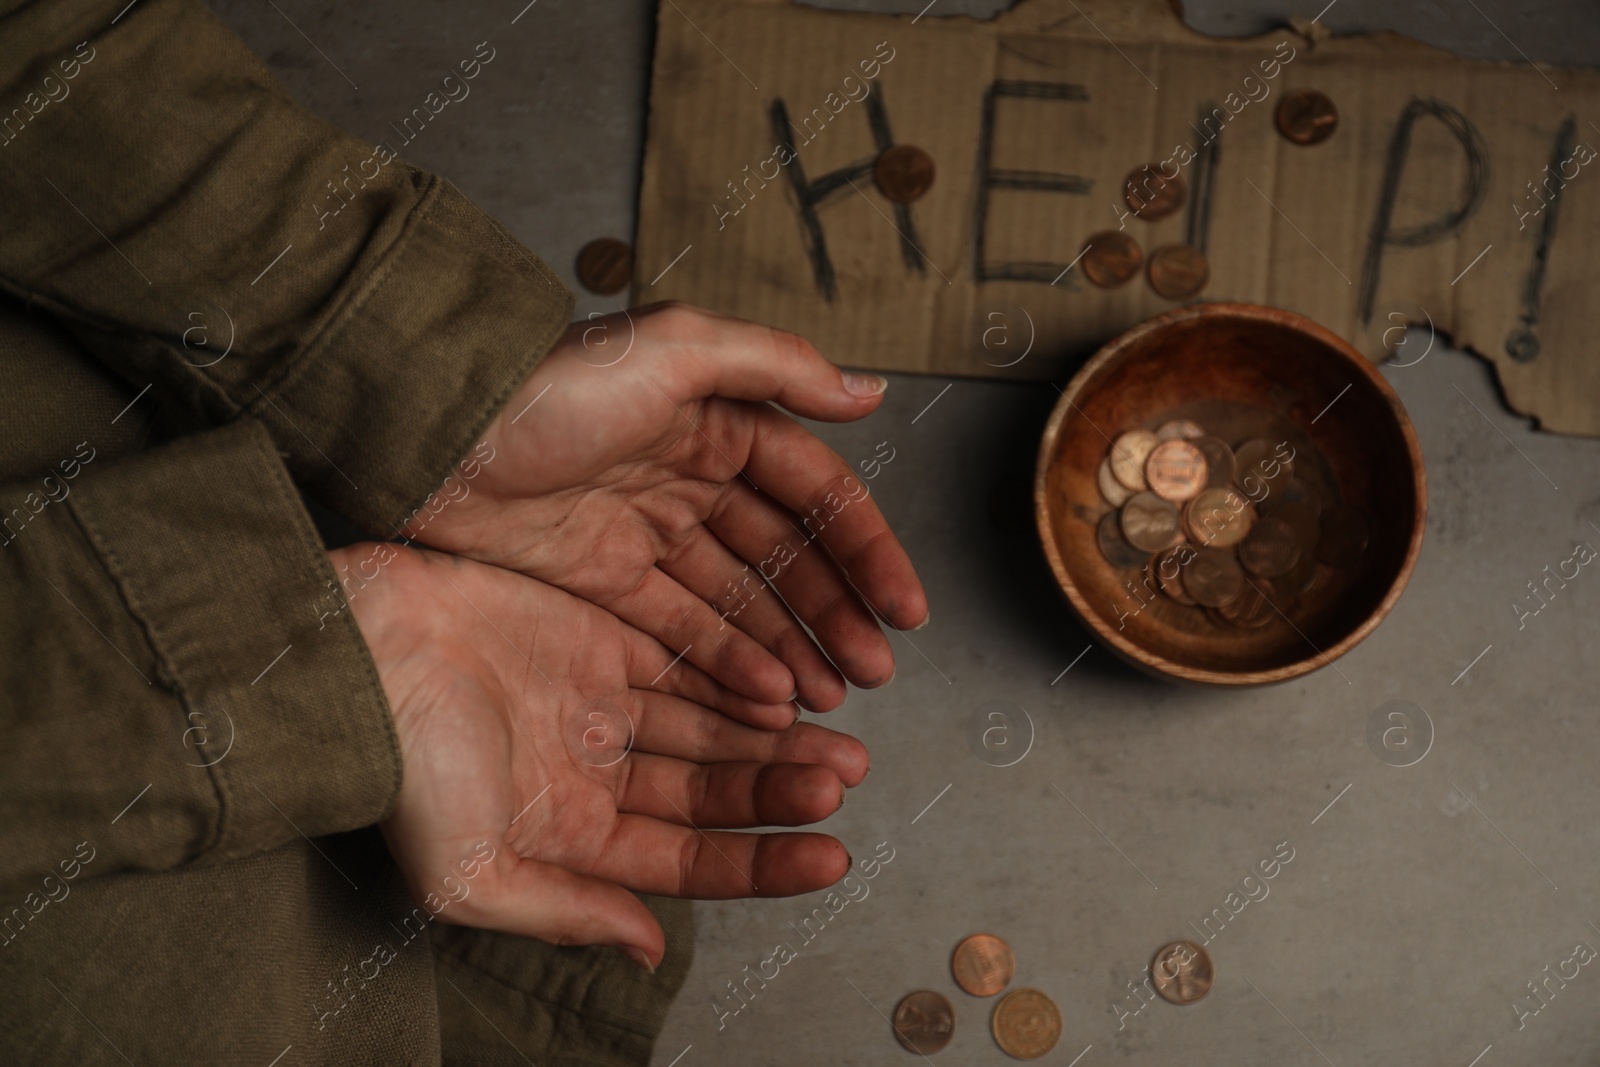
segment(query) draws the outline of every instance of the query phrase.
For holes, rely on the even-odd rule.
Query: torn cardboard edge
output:
[[[1211,282],[1196,298],[1285,306],[1329,327],[1376,360],[1405,343],[1403,325],[1431,326],[1491,363],[1508,406],[1556,432],[1600,435],[1600,364],[1585,358],[1596,312],[1588,298],[1600,271],[1582,252],[1600,232],[1600,177],[1571,162],[1600,132],[1581,132],[1576,116],[1600,98],[1600,74],[1469,60],[1394,34],[1318,39],[1315,27],[1233,39],[1208,38],[1184,25],[1163,0],[1027,0],[990,20],[832,13],[775,0],[679,0],[660,9],[637,241],[641,300],[678,298],[797,331],[838,362],[882,370],[1022,380],[1058,380],[1115,334],[1170,307],[1142,279],[1101,291],[1067,268],[1089,234],[1121,228],[1149,252],[1172,242],[1197,244],[1210,260]],[[872,185],[871,163],[887,144],[917,144],[936,160],[932,190],[913,205],[893,205]],[[1339,104],[1339,129],[1318,146],[1291,145],[1277,133],[1272,114],[1285,91],[1316,87]],[[1160,222],[1127,217],[1120,186],[1133,167],[1166,160],[1185,185],[1185,209]],[[997,251],[1028,269],[991,271],[984,257]],[[1281,41],[1294,53],[1266,76]]]

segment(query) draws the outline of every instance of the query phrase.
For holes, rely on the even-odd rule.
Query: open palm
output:
[[[488,452],[462,497],[414,520],[407,533],[431,545],[520,571],[604,607],[735,690],[770,705],[797,697],[810,710],[830,710],[844,700],[846,679],[864,688],[884,684],[893,674],[893,655],[874,615],[901,629],[922,625],[928,617],[926,598],[907,557],[855,471],[833,451],[767,400],[807,417],[840,422],[866,416],[881,402],[883,379],[842,373],[796,335],[670,303],[573,326],[509,403],[485,436]],[[746,721],[769,728],[787,723],[783,712],[745,712]]]
[[[454,557],[390,547],[393,557],[350,602],[391,704],[405,764],[399,803],[382,830],[415,898],[449,900],[439,918],[570,944],[613,944],[654,966],[664,952],[663,932],[630,890],[702,898],[790,895],[833,884],[850,861],[840,843],[827,835],[705,832],[707,828],[804,825],[831,815],[867,771],[867,751],[852,738],[805,723],[772,733],[742,725],[728,716],[797,718],[792,706],[764,707],[726,689],[655,641],[598,608],[522,575]],[[371,557],[374,545],[335,550],[335,564]]]

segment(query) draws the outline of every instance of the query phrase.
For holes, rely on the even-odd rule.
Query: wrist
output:
[[[435,490],[393,527],[397,535],[408,540],[449,547],[448,529],[461,523],[486,498],[491,496],[496,473],[505,466],[503,458],[499,467],[492,466],[505,452],[499,443],[503,436],[500,427],[503,413],[467,455],[458,461]]]

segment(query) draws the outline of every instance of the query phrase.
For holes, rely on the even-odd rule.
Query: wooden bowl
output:
[[[1308,319],[1284,310],[1243,304],[1202,304],[1172,310],[1135,327],[1104,346],[1067,385],[1043,433],[1035,480],[1036,518],[1049,565],[1074,610],[1108,648],[1146,672],[1185,682],[1218,685],[1254,685],[1286,681],[1331,663],[1372,632],[1397,602],[1419,558],[1426,515],[1425,474],[1416,433],[1398,398],[1369,360],[1342,339]],[[1133,586],[1139,572],[1113,569],[1097,546],[1097,523],[1110,508],[1097,487],[1097,471],[1118,434],[1176,418],[1190,418],[1230,444],[1263,435],[1321,455],[1345,502],[1365,512],[1371,529],[1367,549],[1353,565],[1339,569],[1319,565],[1314,585],[1293,602],[1276,603],[1270,624],[1248,631],[1213,622],[1203,612]]]

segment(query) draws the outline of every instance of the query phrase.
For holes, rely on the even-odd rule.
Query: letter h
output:
[[[805,245],[817,288],[826,301],[832,302],[837,294],[837,281],[816,207],[831,196],[871,176],[878,156],[895,145],[882,97],[882,85],[864,99],[875,148],[874,156],[847,165],[808,181],[797,152],[787,138],[795,130],[782,97],[773,101],[770,112],[773,130],[779,141],[789,145],[793,158],[785,167],[798,203]],[[908,270],[926,275],[926,261],[920,249],[910,204],[893,205],[895,226],[899,232],[902,257]]]

